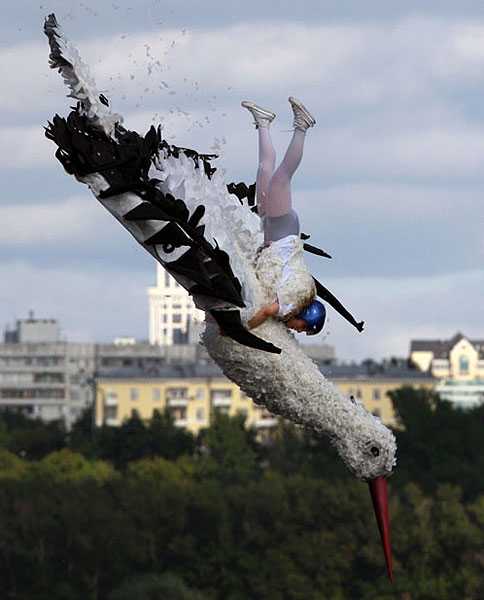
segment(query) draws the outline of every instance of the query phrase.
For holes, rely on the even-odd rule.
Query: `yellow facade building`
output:
[[[276,423],[276,419],[264,409],[255,405],[238,387],[227,379],[215,365],[186,364],[178,366],[165,366],[152,373],[123,370],[99,377],[97,381],[96,416],[96,424],[118,425],[136,412],[144,420],[150,420],[155,410],[162,412],[168,410],[175,420],[176,425],[187,428],[195,434],[210,424],[211,415],[216,411],[231,415],[242,414],[246,419],[247,425],[262,429],[272,428]]]
[[[423,372],[427,372],[437,379],[436,391],[444,398],[463,408],[474,406],[484,401],[484,340],[471,340],[462,334],[458,333],[449,340],[412,340],[410,348],[410,359]]]
[[[103,424],[117,426],[136,412],[142,419],[150,420],[155,410],[162,412],[168,410],[174,418],[177,426],[185,427],[195,434],[208,425],[215,410],[231,415],[241,414],[245,416],[247,426],[253,426],[262,433],[274,427],[278,420],[264,408],[257,406],[234,384],[224,377],[216,365],[209,364],[164,365],[148,373],[131,369],[123,369],[97,377],[96,410],[96,422],[98,426]],[[379,372],[363,366],[324,366],[325,373],[343,393],[354,396],[363,402],[367,408],[389,425],[395,425],[395,418],[388,392],[404,385],[432,387],[434,382],[433,378],[416,370],[412,371],[398,369]]]

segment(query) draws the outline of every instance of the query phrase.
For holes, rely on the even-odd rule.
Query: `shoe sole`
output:
[[[257,111],[258,115],[259,116],[263,118],[268,118],[272,120],[276,117],[276,114],[255,104],[255,103],[248,101],[242,101],[241,106],[250,110],[253,109]]]
[[[309,111],[306,108],[299,100],[291,96],[287,99],[291,105],[291,106],[295,106],[303,113],[304,117],[308,120],[311,125],[311,126],[315,125],[316,121]]]

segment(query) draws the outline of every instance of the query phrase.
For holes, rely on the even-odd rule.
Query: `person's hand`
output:
[[[296,317],[292,317],[291,319],[286,322],[287,327],[294,330],[298,332],[301,332],[306,331],[307,327],[306,322],[302,319]]]
[[[259,326],[269,318],[277,315],[279,311],[279,305],[277,301],[273,303],[265,306],[258,310],[248,322],[248,328],[253,329]]]

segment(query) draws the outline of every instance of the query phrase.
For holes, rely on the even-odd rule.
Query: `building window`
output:
[[[374,387],[372,395],[373,400],[378,401],[381,399],[381,393],[380,389]]]
[[[196,411],[196,420],[200,422],[205,420],[205,412],[204,408],[198,408]]]
[[[137,388],[130,388],[130,399],[131,401],[135,401],[139,400],[139,389]]]
[[[356,391],[356,398],[361,399],[362,399],[362,392],[361,388],[357,388]]]
[[[118,413],[118,407],[116,406],[106,406],[104,410],[106,420],[107,419],[117,419]]]
[[[162,321],[163,323],[167,323],[167,316],[168,315],[164,314],[162,316]]]
[[[186,344],[188,340],[188,336],[186,331],[185,333],[181,328],[173,328],[173,344],[178,345]]]
[[[459,368],[460,374],[468,374],[469,372],[469,361],[467,357],[462,355],[459,359]]]
[[[181,323],[182,321],[182,315],[178,313],[174,313],[176,314],[173,314],[173,323]]]
[[[160,388],[152,388],[152,401],[158,402],[161,401],[161,392]]]
[[[211,391],[211,399],[212,401],[223,400],[230,400],[232,397],[232,390],[230,389],[215,389]]]
[[[196,389],[196,399],[199,400],[204,400],[205,398],[205,392],[204,388],[200,387]]]
[[[184,420],[186,419],[187,411],[186,407],[171,407],[169,410],[171,415],[176,421],[180,420]]]
[[[180,387],[178,388],[168,388],[166,392],[169,399],[188,399],[188,388],[186,387]]]
[[[174,303],[173,306],[173,310],[180,310],[182,309],[182,305],[179,303]]]

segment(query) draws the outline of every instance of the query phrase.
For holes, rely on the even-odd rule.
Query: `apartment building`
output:
[[[201,324],[204,319],[204,312],[196,308],[192,299],[187,292],[160,264],[156,264],[156,285],[148,288],[149,308],[149,342],[153,345],[169,346],[177,344],[192,344],[197,342],[199,337]]]
[[[86,407],[93,407],[96,376],[106,370],[139,368],[148,373],[162,365],[193,363],[204,364],[209,360],[205,350],[199,345],[177,345],[161,347],[144,342],[139,343],[127,338],[120,338],[114,343],[99,344],[68,342],[61,339],[59,323],[54,319],[36,319],[31,313],[28,319],[18,319],[14,328],[5,330],[4,343],[0,344],[0,410],[15,410],[33,418],[39,418],[45,421],[63,420],[68,429]]]
[[[76,420],[86,406],[93,405],[93,390],[89,380],[94,371],[95,355],[93,344],[69,343],[61,340],[58,323],[53,319],[35,319],[32,312],[28,319],[18,320],[14,329],[5,331],[5,343],[0,344],[0,409],[16,410],[34,418],[40,418],[46,421],[63,419],[68,427]]]
[[[136,412],[141,418],[148,420],[152,417],[155,410],[162,412],[168,410],[172,415],[177,426],[184,427],[196,434],[201,429],[208,426],[214,410],[231,415],[241,414],[245,417],[247,426],[254,426],[259,430],[267,429],[275,426],[277,422],[273,416],[263,408],[257,406],[234,384],[225,377],[217,365],[210,363],[204,364],[168,365],[159,367],[157,371],[145,372],[138,369],[124,369],[101,375],[97,381],[96,425],[118,425]]]

